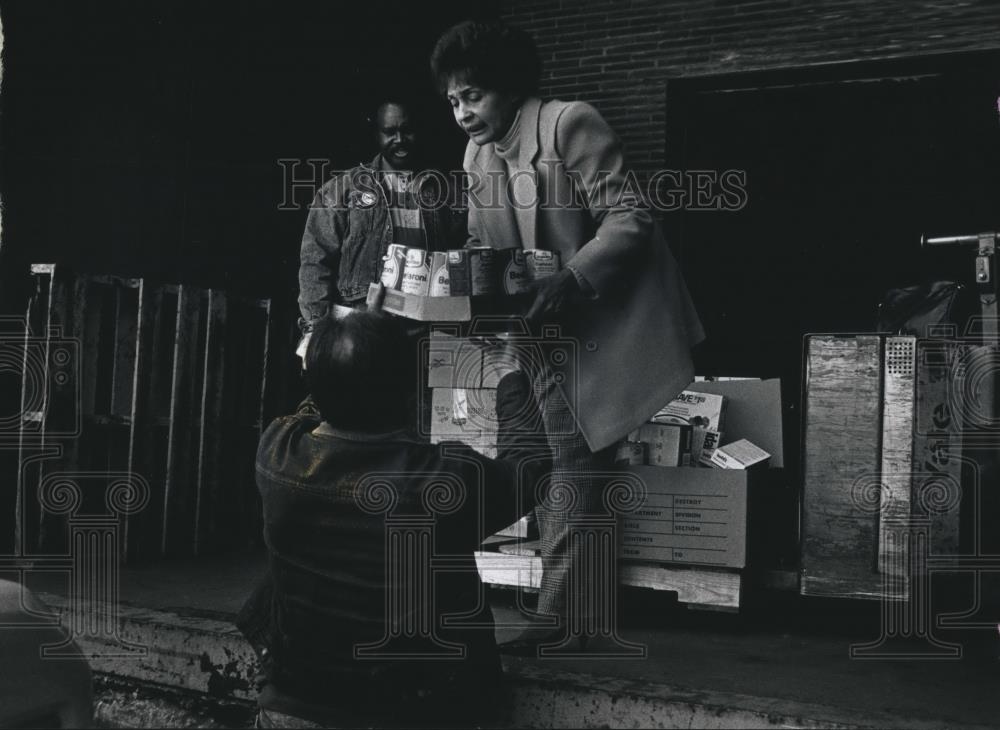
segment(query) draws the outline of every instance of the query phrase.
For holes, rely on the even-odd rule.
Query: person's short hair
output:
[[[305,356],[305,375],[310,394],[324,420],[338,428],[368,432],[383,432],[406,426],[416,388],[417,377],[415,348],[402,325],[396,320],[382,313],[359,310],[339,319],[327,315],[314,325]]]
[[[431,56],[431,70],[438,91],[444,96],[450,79],[457,77],[488,90],[497,90],[525,97],[537,94],[541,71],[539,56],[534,40],[525,31],[498,21],[479,21],[469,20],[454,26],[446,31],[437,42]]]
[[[415,125],[419,121],[421,111],[416,98],[411,92],[397,91],[384,94],[377,98],[368,108],[365,119],[367,123],[373,130],[377,130],[378,116],[381,109],[388,105],[396,105],[406,109]]]

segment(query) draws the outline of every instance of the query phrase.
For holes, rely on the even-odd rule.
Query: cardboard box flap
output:
[[[745,380],[710,382],[694,382],[685,389],[697,392],[720,394],[726,397],[722,444],[726,444],[739,439],[746,439],[771,454],[770,467],[775,468],[784,467],[781,389],[779,379],[763,380]]]

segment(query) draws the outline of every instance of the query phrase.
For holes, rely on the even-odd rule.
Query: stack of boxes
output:
[[[428,386],[431,390],[431,405],[430,438],[433,444],[448,440],[460,441],[489,457],[495,458],[497,437],[496,394],[498,379],[495,369],[490,366],[491,350],[482,341],[433,332],[427,343]]]
[[[716,444],[720,435],[725,402],[722,395],[706,394],[685,390],[653,417],[651,421],[630,434],[620,450],[629,459],[626,463],[632,465],[642,464],[669,467],[683,466],[708,465],[707,459],[701,459],[706,439],[711,444]],[[636,460],[640,453],[645,458],[641,461]]]
[[[642,479],[647,495],[643,506],[622,518],[621,557],[627,562],[701,565],[735,569],[746,567],[750,493],[767,480],[768,471],[761,466],[783,467],[780,381],[738,379],[712,382],[695,382],[653,417],[653,421],[634,431],[619,450],[622,465]],[[724,432],[729,444],[716,448]]]
[[[624,466],[646,465],[666,467],[698,466],[728,469],[744,469],[766,465],[771,454],[744,438],[721,446],[726,400],[724,395],[685,390],[652,417],[649,423],[632,432],[619,447],[617,462]]]
[[[696,382],[655,416],[655,421],[638,428],[621,447],[622,467],[641,478],[647,495],[642,506],[622,519],[620,555],[626,562],[699,565],[738,569],[746,566],[749,494],[767,480],[769,470],[747,466],[783,466],[780,384],[779,380],[734,380],[722,382]],[[497,455],[496,370],[491,366],[492,350],[483,341],[434,332],[427,341],[428,384],[431,394],[431,442],[457,440],[492,458]],[[692,468],[691,440],[700,429],[704,445],[700,468]],[[723,429],[738,438],[720,449],[712,449]]]
[[[747,466],[783,466],[780,384],[779,380],[734,380],[723,382],[697,382],[655,416],[656,421],[641,426],[618,449],[625,469],[641,478],[646,492],[645,502],[635,511],[622,517],[620,556],[627,562],[697,565],[737,569],[746,567],[749,494],[768,480],[769,470]],[[434,332],[427,342],[428,384],[431,389],[431,441],[435,442],[458,440],[488,456],[496,457],[496,370],[491,366],[492,350],[481,341]],[[701,429],[705,454],[711,454],[712,468],[691,468],[691,439]],[[737,439],[718,450],[712,448],[723,428]]]

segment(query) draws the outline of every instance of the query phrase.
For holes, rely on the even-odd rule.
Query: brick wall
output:
[[[667,79],[755,70],[787,68],[818,64],[1000,48],[1000,3],[981,0],[582,0],[500,0],[502,17],[530,31],[538,42],[544,65],[542,91],[544,97],[585,100],[595,104],[623,139],[630,162],[642,176],[663,165],[665,117],[665,83]]]

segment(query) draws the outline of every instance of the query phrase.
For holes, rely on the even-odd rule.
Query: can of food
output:
[[[430,277],[429,295],[433,297],[445,297],[450,295],[450,283],[448,257],[445,252],[433,252],[431,255],[430,266]]]
[[[497,294],[499,290],[500,278],[497,264],[498,256],[498,250],[487,247],[468,248],[471,293],[473,296]]]
[[[416,248],[408,248],[406,252],[405,265],[400,290],[407,294],[424,296],[428,296],[430,281],[430,262],[427,250]]]
[[[526,261],[527,272],[527,276],[530,281],[535,281],[557,273],[560,269],[560,257],[559,252],[535,249],[531,249],[524,252]]]
[[[380,281],[387,289],[400,290],[401,288],[406,260],[406,256],[407,246],[400,244],[390,244],[383,260],[383,267]]]
[[[633,466],[646,464],[647,460],[647,444],[643,442],[633,441],[626,440],[620,443],[616,451],[615,462],[616,466]]]
[[[521,249],[507,249],[497,252],[502,266],[502,273],[501,278],[503,291],[507,294],[515,294],[527,291],[531,284],[527,269],[525,251]]]
[[[469,252],[466,248],[447,251],[447,262],[450,292],[450,296],[469,296],[471,292],[471,276]]]

